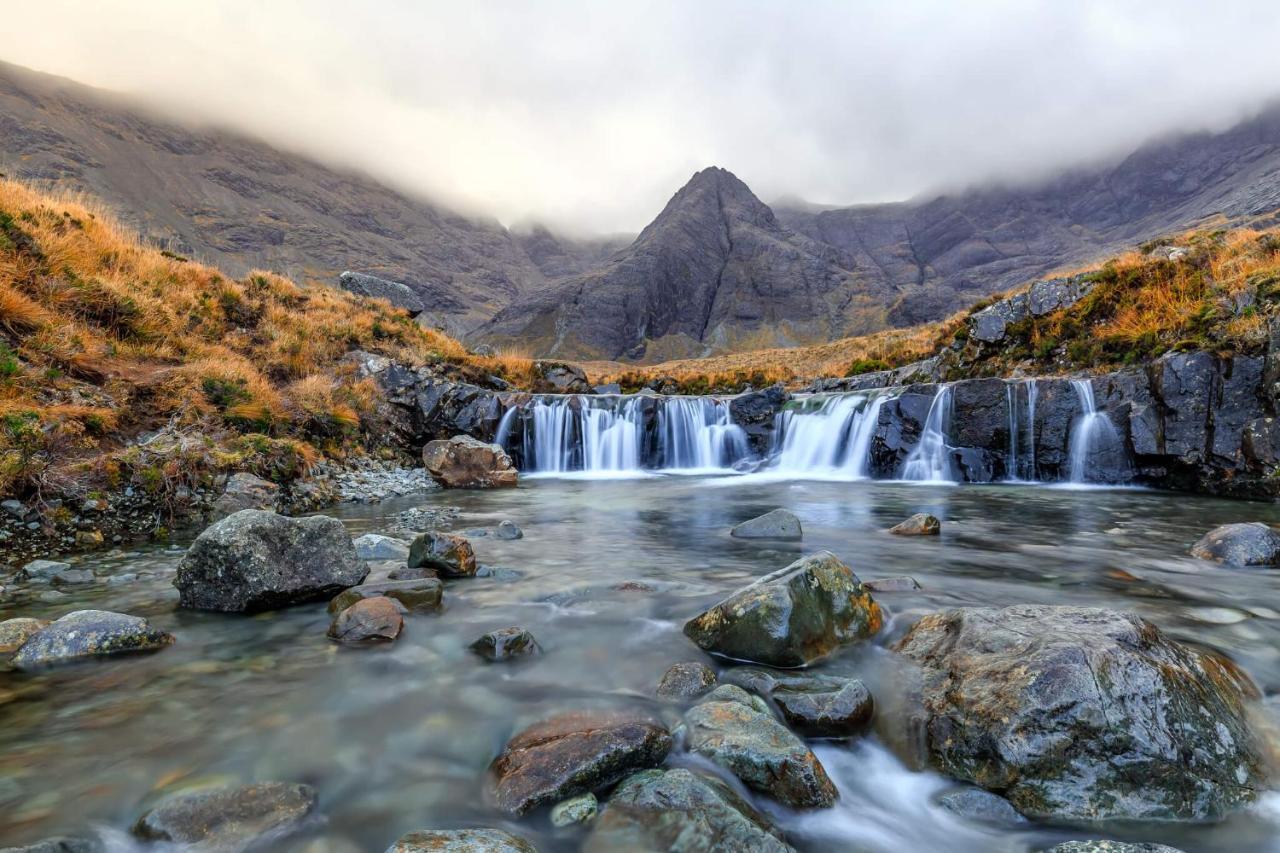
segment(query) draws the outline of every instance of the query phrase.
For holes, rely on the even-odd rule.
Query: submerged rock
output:
[[[19,617],[0,622],[0,655],[9,654],[15,652],[36,633],[48,625],[48,621],[31,618]]]
[[[717,681],[716,672],[702,662],[684,662],[672,665],[664,674],[656,690],[657,694],[661,696],[684,698],[692,698],[702,695],[715,686]]]
[[[541,653],[541,649],[533,635],[526,629],[514,626],[486,633],[469,645],[469,649],[492,662],[502,661],[525,656],[534,656]]]
[[[456,830],[424,830],[406,834],[384,852],[386,853],[538,853],[534,845],[524,839],[502,830],[492,829],[460,829]]]
[[[744,667],[726,673],[726,680],[768,696],[777,706],[787,724],[796,731],[808,737],[843,738],[859,734],[867,727],[874,713],[874,701],[867,687],[858,679],[812,674],[794,674],[774,673],[759,669]]]
[[[403,540],[383,535],[370,533],[363,535],[354,540],[353,545],[359,558],[366,560],[391,560],[406,561],[409,554],[409,543]]]
[[[1235,566],[1280,566],[1280,531],[1260,522],[1226,524],[1213,529],[1192,546],[1190,554],[1194,557]]]
[[[361,600],[341,611],[333,620],[328,630],[329,638],[341,643],[354,645],[395,641],[403,628],[403,619],[401,615],[401,605],[386,597],[375,597]]]
[[[945,774],[1005,796],[1019,812],[1034,819],[1079,822],[1110,820],[1215,820],[1254,800],[1266,782],[1258,744],[1246,718],[1243,676],[1228,663],[1170,640],[1149,622],[1134,615],[1100,609],[1046,606],[950,610],[922,618],[898,644],[897,650],[920,665],[922,676],[919,707],[910,713],[911,730],[922,732],[929,760]]]
[[[329,598],[343,589],[359,584],[368,573],[368,567],[358,556],[342,522],[324,515],[293,519],[269,511],[242,510],[210,526],[196,538],[178,566],[175,582],[183,608],[232,612],[255,612]]]
[[[923,513],[918,513],[890,528],[888,532],[896,535],[909,536],[936,535],[940,534],[941,524],[940,520],[931,514]]]
[[[307,785],[273,782],[265,782],[245,786],[181,794],[166,799],[140,817],[133,829],[135,835],[146,840],[198,846],[200,850],[237,851],[278,838],[298,829],[315,810],[317,799],[315,791]]]
[[[407,565],[408,569],[425,568],[434,570],[444,577],[470,577],[475,576],[477,569],[474,551],[469,541],[464,536],[429,531],[418,535],[411,543]]]
[[[982,823],[1001,825],[1026,824],[1027,820],[1004,798],[980,788],[969,787],[945,793],[936,800],[940,806],[964,818]]]
[[[792,849],[768,819],[757,812],[723,781],[686,769],[649,770],[630,776],[617,787],[597,820],[583,848],[590,853],[621,850],[673,851],[677,853],[715,853],[719,851],[737,851],[741,853],[789,853]]]
[[[502,540],[517,540],[523,538],[523,532],[520,527],[510,520],[503,520],[498,525],[495,532],[495,538]]]
[[[172,634],[152,627],[146,619],[108,611],[82,610],[67,614],[33,634],[20,648],[11,661],[19,669],[29,670],[85,658],[142,652],[160,649],[172,644],[175,639]]]
[[[71,565],[65,562],[43,559],[38,559],[27,562],[18,573],[20,579],[35,582],[50,582],[55,575],[65,571],[71,570]]]
[[[391,580],[382,582],[361,584],[344,591],[331,600],[328,606],[329,613],[338,613],[365,599],[384,597],[394,600],[411,612],[426,612],[438,610],[442,605],[443,583],[434,577],[413,580]]]
[[[476,488],[513,487],[517,485],[518,474],[509,456],[500,445],[485,443],[465,434],[446,440],[428,441],[423,450],[424,465],[428,473],[435,481],[448,488]]]
[[[913,577],[903,575],[863,580],[864,587],[874,592],[903,592],[919,590],[921,586]]]
[[[598,810],[598,801],[595,795],[591,793],[586,793],[559,803],[552,809],[550,818],[553,826],[560,827],[589,823],[596,817]]]
[[[521,815],[538,806],[554,803],[572,796],[608,787],[631,773],[661,764],[672,747],[672,739],[666,728],[655,719],[643,713],[624,711],[582,711],[562,713],[530,726],[512,738],[490,767],[492,778],[489,792],[497,808],[512,815]]]
[[[724,685],[686,713],[684,721],[688,751],[704,756],[730,772],[750,788],[768,795],[789,806],[800,808],[827,807],[833,805],[838,796],[836,789],[815,755],[800,739],[775,720],[767,711],[731,692],[743,693],[740,688]]]
[[[779,508],[739,524],[732,528],[731,536],[738,538],[758,539],[760,538],[793,541],[802,539],[802,528],[799,519],[788,510]]]
[[[785,667],[805,665],[833,651],[841,645],[870,637],[880,630],[882,619],[880,609],[853,572],[831,553],[824,551],[802,558],[736,592],[684,625],[684,633],[704,650],[730,658]]]

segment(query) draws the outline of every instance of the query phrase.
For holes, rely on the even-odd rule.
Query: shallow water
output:
[[[1275,519],[1275,506],[1133,490],[1072,490],[1016,485],[943,487],[900,483],[792,481],[761,477],[655,476],[628,480],[529,479],[514,491],[436,493],[377,505],[336,508],[354,535],[388,530],[396,513],[417,506],[458,506],[454,530],[490,529],[506,517],[523,527],[525,539],[472,538],[480,563],[503,569],[492,577],[448,582],[443,614],[409,616],[401,639],[388,647],[347,649],[325,639],[328,616],[322,603],[253,617],[179,612],[171,580],[181,550],[163,549],[83,560],[102,574],[143,573],[135,582],[78,589],[56,604],[5,601],[0,616],[55,616],[85,606],[141,614],[178,636],[177,645],[153,655],[91,662],[37,676],[5,675],[0,688],[0,842],[17,843],[98,826],[115,838],[160,794],[202,782],[280,779],[310,783],[319,790],[325,823],[282,849],[302,849],[310,839],[345,840],[352,849],[381,851],[403,832],[428,827],[507,826],[549,851],[576,849],[581,833],[551,828],[544,813],[513,825],[486,808],[481,792],[485,768],[514,730],[548,713],[585,706],[648,705],[663,715],[677,710],[648,698],[667,665],[703,657],[679,632],[684,620],[748,581],[817,549],[831,549],[865,579],[908,573],[924,586],[917,592],[876,594],[892,616],[885,638],[895,636],[920,611],[956,606],[1037,603],[1101,605],[1136,610],[1176,637],[1225,651],[1270,695],[1280,690],[1280,574],[1213,566],[1185,557],[1188,546],[1214,523]],[[796,816],[755,800],[781,822],[802,850],[1032,850],[1073,834],[1045,829],[1009,833],[964,822],[931,803],[948,784],[934,774],[910,771],[879,735],[850,746],[821,746],[819,755],[843,793],[836,809]],[[1280,795],[1215,828],[1152,828],[1138,835],[1195,851],[1280,850]],[[863,676],[876,694],[885,731],[892,731],[894,669],[882,640],[826,660],[822,669]],[[542,658],[488,666],[465,647],[486,630],[517,624],[531,629],[545,650]],[[779,505],[795,510],[806,526],[802,547],[731,540],[729,526]],[[938,539],[898,538],[883,529],[916,511],[931,511],[945,521]],[[632,580],[651,589],[618,588]]]

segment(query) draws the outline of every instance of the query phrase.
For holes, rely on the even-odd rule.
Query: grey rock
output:
[[[368,560],[393,560],[406,561],[409,554],[409,542],[388,536],[370,533],[362,535],[353,541],[357,556],[361,559]]]
[[[586,793],[561,802],[552,808],[550,818],[553,826],[562,827],[588,823],[595,819],[598,812],[598,801],[595,795],[591,793]]]
[[[415,579],[393,580],[363,583],[345,590],[333,598],[328,605],[328,612],[336,614],[363,600],[380,597],[387,597],[401,605],[408,612],[429,612],[438,610],[442,606],[443,586],[441,581],[433,577]]]
[[[495,532],[495,538],[502,540],[516,540],[524,538],[522,529],[513,522],[509,520],[503,520],[498,525]]]
[[[470,644],[469,648],[477,654],[492,662],[504,661],[522,657],[535,656],[541,654],[541,648],[532,634],[526,629],[516,626],[488,632]]]
[[[339,277],[339,284],[343,289],[358,295],[386,300],[396,307],[405,309],[411,317],[416,317],[426,309],[423,301],[413,289],[402,283],[367,274],[345,271]]]
[[[279,487],[273,483],[247,472],[237,472],[230,477],[222,494],[213,504],[212,513],[215,520],[223,518],[245,509],[276,510],[279,498]]]
[[[460,829],[456,830],[423,830],[406,834],[386,850],[385,853],[537,853],[535,846],[526,840],[502,830],[492,829]]]
[[[67,614],[30,636],[13,657],[12,664],[19,669],[33,670],[86,658],[142,652],[160,649],[175,642],[173,635],[152,627],[146,619],[108,611],[82,610]]]
[[[1156,843],[1132,843],[1109,840],[1086,840],[1066,842],[1047,849],[1044,853],[1184,853],[1180,849]]]
[[[874,701],[867,687],[858,679],[810,673],[803,674],[771,671],[750,667],[738,667],[724,674],[727,681],[770,698],[778,708],[784,720],[792,729],[805,736],[825,738],[846,738],[857,735],[867,728],[874,712]]]
[[[277,782],[264,782],[238,787],[179,794],[163,800],[140,817],[133,828],[134,834],[145,840],[199,846],[200,850],[237,851],[278,839],[302,827],[315,810],[317,803],[316,793],[310,786]]]
[[[254,612],[330,598],[337,592],[360,583],[368,573],[368,566],[358,557],[342,522],[322,515],[295,519],[248,508],[211,525],[196,538],[180,562],[174,582],[182,607],[204,610]]]
[[[1076,276],[1037,281],[1029,288],[1029,309],[1032,316],[1040,317],[1076,304],[1093,289],[1095,282],[1090,276],[1081,274]]]
[[[541,387],[534,390],[560,394],[578,394],[591,393],[592,389],[584,371],[580,367],[571,364],[555,362],[537,362],[534,369],[541,375]]]
[[[608,383],[593,386],[594,393],[598,395],[615,395],[623,393],[621,387],[618,383]]]
[[[1191,547],[1191,555],[1198,558],[1235,566],[1280,566],[1280,531],[1260,522],[1221,525],[1208,532]]]
[[[432,569],[444,577],[473,577],[477,571],[477,565],[472,547],[466,538],[458,535],[428,531],[417,536],[411,543],[407,566],[411,569],[421,568]]]
[[[796,541],[802,539],[802,530],[800,521],[795,515],[786,509],[778,508],[755,518],[743,522],[732,528],[731,535],[737,538],[756,539],[774,539],[786,541]]]
[[[1001,300],[969,317],[970,338],[986,343],[996,343],[1004,340],[1008,327],[1026,319],[1030,313],[1028,297],[1024,292],[1007,299]]]
[[[880,629],[882,622],[881,610],[850,569],[829,552],[823,551],[800,559],[742,589],[685,624],[684,633],[704,650],[730,658],[787,667],[806,665],[845,644],[870,637]]]
[[[50,582],[55,575],[71,570],[71,565],[65,562],[42,559],[38,559],[29,562],[23,566],[18,575],[23,579],[38,582]]]
[[[919,590],[921,586],[913,577],[903,575],[863,580],[863,586],[873,592],[881,593],[904,592]]]
[[[49,624],[46,620],[23,617],[19,617],[0,621],[0,655],[6,655],[17,651],[30,637]]]
[[[25,846],[0,848],[0,853],[103,853],[104,848],[97,840],[68,837],[59,837],[42,840]]]
[[[53,574],[50,578],[50,582],[56,585],[80,585],[92,583],[96,580],[92,571],[85,569],[65,569]]]
[[[757,454],[764,455],[773,447],[776,419],[788,401],[789,395],[781,383],[762,390],[745,393],[732,398],[729,403],[730,421],[739,426],[746,432],[750,448]]]
[[[672,665],[663,675],[656,689],[657,695],[678,698],[692,698],[702,695],[716,685],[717,679],[715,671],[701,662],[685,662]]]
[[[980,788],[969,787],[945,793],[936,800],[940,806],[962,817],[976,822],[999,825],[1014,825],[1027,823],[1026,819],[1005,799]]]
[[[934,516],[926,513],[918,513],[890,528],[889,532],[896,535],[905,536],[918,536],[939,535],[941,528],[941,521]]]
[[[18,520],[24,519],[27,513],[26,507],[22,502],[15,499],[6,499],[0,503],[0,508],[9,515]]]

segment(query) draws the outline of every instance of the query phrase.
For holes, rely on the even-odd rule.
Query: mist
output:
[[[1122,156],[1145,140],[1177,131],[1225,129],[1280,93],[1280,19],[1269,2],[1054,3],[834,2],[479,3],[384,2],[365,8],[329,0],[173,4],[159,0],[105,3],[47,0],[8,8],[0,58],[136,97],[190,121],[232,128],[331,163],[358,169],[398,188],[510,224],[537,221],[578,233],[635,232],[645,225],[692,172],[711,163],[732,169],[766,200],[786,196],[826,205],[884,201],[985,183],[1034,180],[1066,168]]]

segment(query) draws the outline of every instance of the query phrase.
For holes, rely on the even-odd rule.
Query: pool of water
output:
[[[1020,485],[947,487],[897,483],[801,481],[748,477],[659,476],[621,481],[536,479],[504,492],[438,492],[376,505],[333,508],[354,534],[389,531],[398,513],[420,506],[456,506],[453,531],[484,530],[510,518],[525,530],[521,541],[472,538],[480,563],[501,569],[488,577],[448,582],[442,614],[409,616],[400,640],[383,648],[342,648],[325,639],[329,617],[322,603],[252,617],[179,611],[171,579],[182,550],[162,548],[82,559],[101,574],[138,573],[136,581],[79,588],[57,604],[11,599],[0,604],[0,617],[56,615],[87,607],[141,614],[179,637],[176,645],[157,654],[87,663],[37,676],[4,675],[0,682],[0,842],[17,843],[91,828],[130,850],[122,834],[146,806],[164,793],[205,782],[277,779],[310,783],[318,789],[325,822],[284,848],[381,851],[403,832],[430,827],[503,826],[531,838],[543,851],[575,850],[583,838],[579,830],[553,830],[544,814],[513,824],[488,808],[482,795],[486,767],[515,730],[551,712],[586,707],[650,705],[660,715],[678,711],[650,697],[670,663],[705,658],[681,633],[682,622],[730,592],[808,552],[829,548],[865,579],[909,573],[923,589],[876,595],[891,617],[880,642],[850,648],[820,665],[821,670],[862,676],[877,695],[884,731],[892,730],[894,664],[883,644],[923,611],[956,606],[1031,603],[1100,605],[1138,611],[1177,638],[1222,650],[1239,663],[1268,695],[1280,691],[1280,573],[1215,567],[1185,556],[1190,543],[1218,522],[1275,519],[1275,506],[1134,490],[1072,490]],[[1011,833],[967,824],[932,803],[947,783],[935,774],[907,769],[888,736],[873,735],[858,743],[817,749],[843,796],[832,810],[793,815],[758,799],[803,850],[974,851],[1035,849],[1073,834],[1044,828]],[[1280,850],[1280,797],[1266,796],[1257,807],[1215,827],[1153,827],[1140,835],[1194,851]],[[511,624],[530,628],[544,649],[542,657],[513,664],[486,664],[465,648],[479,634]],[[802,545],[763,544],[729,538],[730,526],[780,505],[800,515],[806,530]],[[943,534],[935,539],[893,537],[884,529],[918,510],[943,518]]]

